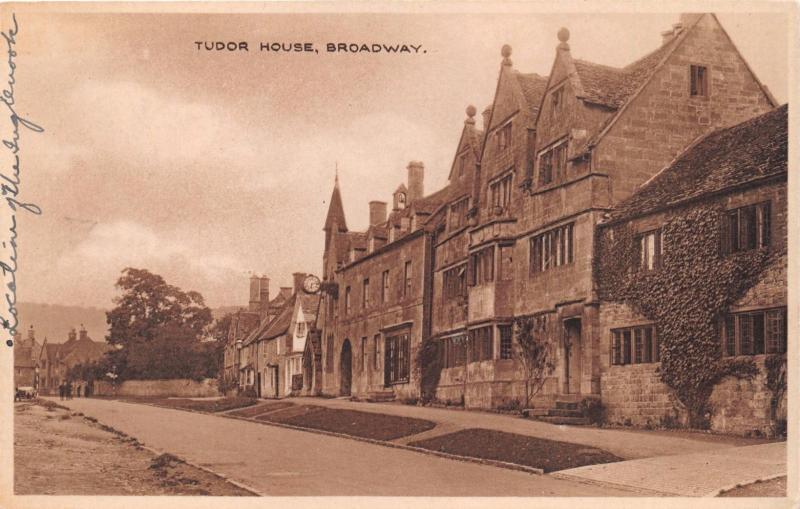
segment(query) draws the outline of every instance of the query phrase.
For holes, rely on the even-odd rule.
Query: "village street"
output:
[[[74,399],[62,403],[74,410],[96,418],[103,423],[136,438],[148,447],[173,454],[188,461],[208,468],[266,495],[297,496],[346,495],[381,496],[631,496],[632,492],[447,459],[345,439],[197,413],[98,399]]]
[[[257,422],[117,400],[79,398],[60,403],[132,437],[160,453],[170,453],[196,465],[205,467],[258,493],[268,495],[519,496],[603,496],[662,495],[707,496],[740,484],[786,476],[786,443],[689,433],[649,432],[552,425],[504,415],[387,404],[374,404],[300,397],[302,403],[317,408],[337,408],[360,412],[429,419],[438,427],[417,436],[447,433],[470,426],[516,432],[518,437],[527,436],[564,440],[590,448],[599,446],[612,451],[625,461],[581,467],[540,475],[450,459],[417,452]],[[714,475],[697,477],[694,472],[712,464]],[[408,443],[409,437],[393,442]],[[276,403],[262,403],[264,409]]]

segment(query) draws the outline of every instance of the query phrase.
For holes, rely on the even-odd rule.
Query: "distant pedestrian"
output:
[[[61,383],[59,386],[59,391],[60,399],[63,400],[65,399],[65,387],[64,383]]]
[[[66,386],[66,391],[65,389],[67,401],[72,399],[72,385],[71,381],[67,381]]]
[[[77,397],[79,398],[81,397],[82,385],[78,385],[77,388]]]

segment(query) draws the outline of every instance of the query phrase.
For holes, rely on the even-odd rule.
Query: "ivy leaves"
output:
[[[689,410],[691,426],[703,426],[708,412],[708,401],[714,386],[727,376],[752,377],[759,371],[751,359],[722,359],[719,321],[732,303],[743,295],[756,281],[769,262],[769,252],[765,247],[724,257],[720,255],[720,234],[724,210],[721,203],[717,202],[682,210],[668,218],[662,229],[664,251],[661,269],[639,273],[638,244],[629,223],[598,230],[594,274],[599,296],[603,300],[626,303],[639,313],[655,322],[661,345],[661,366],[659,371],[662,381],[672,388],[677,398]]]

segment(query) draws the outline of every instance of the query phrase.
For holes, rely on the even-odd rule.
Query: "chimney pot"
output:
[[[380,201],[369,201],[369,222],[370,226],[374,226],[386,222],[387,216],[387,203]]]
[[[35,326],[31,325],[28,331],[28,340],[34,340],[35,338],[35,332],[34,327]]]
[[[420,161],[412,161],[407,165],[408,175],[408,200],[409,204],[424,196],[424,164]]]
[[[83,324],[81,324],[81,327],[79,332],[79,336],[80,340],[84,340],[87,339],[87,331],[85,328]]]

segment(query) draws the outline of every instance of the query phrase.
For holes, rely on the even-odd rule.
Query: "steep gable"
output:
[[[592,154],[593,165],[599,172],[608,174],[613,181],[611,202],[618,202],[628,197],[644,182],[666,165],[692,141],[716,128],[734,125],[774,108],[773,99],[760,84],[716,18],[713,14],[702,14],[692,17],[681,16],[684,21],[682,31],[663,53],[655,52],[631,67],[652,69],[643,83],[592,138],[586,147]],[[705,95],[691,93],[691,65],[705,68],[708,89]]]

